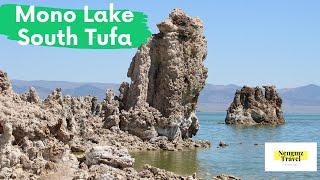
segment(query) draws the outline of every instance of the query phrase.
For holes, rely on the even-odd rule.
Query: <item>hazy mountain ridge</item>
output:
[[[106,89],[111,89],[117,92],[118,90],[119,85],[118,84],[108,83],[81,83],[77,82],[55,81],[28,81],[16,80],[12,80],[12,84],[14,91],[20,94],[26,92],[31,86],[35,88],[42,99],[46,98],[53,90],[57,88],[61,88],[64,94],[68,95],[77,96],[81,96],[90,95],[99,97],[100,100],[104,99]]]
[[[55,88],[62,88],[63,93],[67,95],[78,96],[83,96],[88,95],[97,96],[100,100],[104,100],[106,89],[111,89],[118,93],[119,84],[109,83],[81,83],[77,82],[55,81],[32,81],[12,80],[13,88],[16,92],[20,94],[26,92],[31,85],[36,89],[39,95],[42,99],[46,98]],[[287,88],[278,90],[283,100],[284,112],[301,112],[320,113],[320,86],[311,84],[309,85],[303,86],[295,88]],[[232,101],[234,96],[235,90],[242,87],[233,84],[227,85],[219,85],[207,84],[201,93],[199,99],[198,109],[201,111],[208,111],[213,112],[220,111],[225,111],[228,107]]]
[[[310,85],[304,86],[296,88],[290,89],[281,90],[280,92],[285,100],[288,101],[286,102],[292,104],[307,105],[320,105],[320,86],[319,86],[312,84]]]

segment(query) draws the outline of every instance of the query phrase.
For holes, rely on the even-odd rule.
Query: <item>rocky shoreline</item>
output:
[[[168,177],[169,178],[182,178],[172,173],[149,166],[140,172],[135,171],[132,167],[135,160],[129,155],[128,150],[132,151],[151,150],[182,150],[186,148],[209,147],[210,143],[207,141],[194,141],[189,139],[173,141],[169,141],[167,137],[162,136],[145,141],[136,136],[123,131],[116,127],[108,129],[104,127],[105,122],[101,114],[92,113],[94,97],[77,97],[63,96],[60,89],[56,90],[43,101],[39,98],[32,87],[28,93],[20,95],[13,92],[8,78],[5,72],[0,71],[0,138],[1,142],[0,153],[0,178],[7,179],[32,179],[62,177],[68,179],[97,179],[112,178],[121,179],[126,178],[131,179]],[[65,169],[69,171],[65,175]]]
[[[0,71],[0,115],[1,119],[0,124],[0,179],[7,179],[96,179],[196,179],[200,179],[194,174],[188,177],[178,175],[149,165],[145,165],[144,169],[139,172],[133,169],[134,159],[130,156],[129,151],[162,150],[175,151],[193,148],[206,148],[210,147],[209,141],[195,141],[191,139],[182,139],[174,141],[169,141],[167,137],[162,136],[145,141],[138,137],[123,131],[116,127],[108,129],[104,126],[105,123],[103,117],[92,112],[92,101],[95,97],[77,97],[63,96],[60,89],[56,90],[42,102],[32,87],[28,93],[20,95],[13,92],[8,78],[5,72]],[[222,175],[214,178],[223,179],[231,179],[234,177]]]
[[[191,18],[179,10],[173,10],[168,19],[158,25],[160,33],[152,36],[147,44],[140,47],[131,64],[128,74],[132,81],[121,85],[119,96],[115,96],[112,91],[107,90],[105,102],[98,102],[97,98],[89,96],[79,97],[64,96],[61,89],[57,89],[42,101],[33,87],[28,92],[20,95],[13,92],[10,81],[5,72],[0,71],[0,179],[199,179],[195,174],[187,177],[178,175],[146,164],[144,168],[140,173],[133,168],[134,160],[127,151],[158,150],[176,151],[193,148],[210,148],[210,141],[195,141],[190,138],[198,132],[199,124],[195,112],[199,94],[203,87],[207,76],[207,69],[202,65],[207,53],[202,22],[197,18]],[[221,175],[214,178],[221,179],[237,179],[230,176]]]

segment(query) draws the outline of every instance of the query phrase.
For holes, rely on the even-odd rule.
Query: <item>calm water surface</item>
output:
[[[212,141],[212,147],[209,149],[201,149],[185,151],[171,152],[161,151],[132,153],[136,160],[135,168],[140,170],[145,163],[184,175],[191,175],[194,171],[199,176],[206,179],[211,179],[211,177],[222,173],[235,175],[247,179],[320,179],[319,166],[318,162],[318,172],[292,172],[288,173],[282,172],[264,172],[264,142],[318,142],[318,161],[319,163],[320,127],[320,115],[314,115],[290,114],[285,116],[286,124],[275,127],[253,127],[249,128],[230,126],[224,124],[225,113],[197,113],[200,120],[201,128],[197,135],[194,139],[206,139]],[[225,148],[217,148],[218,144],[221,140],[230,145]]]

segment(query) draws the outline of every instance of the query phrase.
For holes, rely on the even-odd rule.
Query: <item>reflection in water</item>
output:
[[[210,179],[214,176],[222,173],[226,174],[230,174],[241,177],[244,179],[314,179],[320,179],[320,172],[264,172],[264,142],[318,142],[318,163],[320,160],[320,115],[285,115],[286,123],[280,126],[272,127],[257,126],[253,127],[246,127],[230,126],[223,124],[226,113],[198,113],[201,127],[197,135],[193,139],[206,139],[211,141],[212,147],[208,149],[201,149],[186,151],[173,151],[171,152],[165,151],[141,152],[131,153],[136,159],[135,168],[141,170],[144,164],[149,164],[159,168],[165,169],[183,175],[190,175],[195,172],[200,177],[206,179]],[[218,144],[221,140],[230,145],[225,148],[217,148]]]
[[[171,171],[178,173],[176,174],[185,175],[193,175],[191,174],[198,171],[197,152],[197,150],[190,150],[186,151],[152,151],[136,152],[132,152],[130,153],[135,159],[134,169],[141,170],[145,164],[149,164],[153,166]]]

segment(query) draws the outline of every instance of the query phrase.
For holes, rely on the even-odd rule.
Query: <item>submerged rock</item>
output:
[[[283,116],[282,107],[282,100],[276,90],[275,86],[263,86],[263,88],[258,87],[254,88],[244,86],[241,90],[237,90],[233,101],[227,111],[226,119],[225,120],[226,124],[233,124],[254,125],[258,124],[269,125],[274,125],[283,124],[285,121]]]
[[[130,85],[125,83],[121,85],[120,92],[120,98],[123,110],[120,116],[120,128],[138,136],[143,139],[150,139],[159,136],[166,136],[170,140],[182,138],[184,139],[189,138],[196,134],[199,128],[199,124],[195,112],[199,94],[204,87],[207,76],[207,70],[203,62],[207,54],[207,44],[203,32],[203,25],[200,19],[187,16],[182,10],[175,9],[165,21],[161,22],[158,26],[160,33],[152,36],[148,43],[139,48],[131,63],[128,74],[132,81]]]
[[[219,144],[218,148],[219,147],[223,148],[228,146],[230,146],[222,141],[220,141]]]
[[[219,175],[215,177],[213,177],[213,180],[242,180],[240,179],[242,178],[231,175],[230,175],[223,174]]]
[[[177,175],[171,172],[165,171],[165,170],[150,166],[151,165],[146,164],[141,172],[139,172],[139,176],[144,179],[170,179],[179,180],[183,179],[190,180],[198,179],[196,176],[196,174],[194,174],[191,176],[185,177]]]

